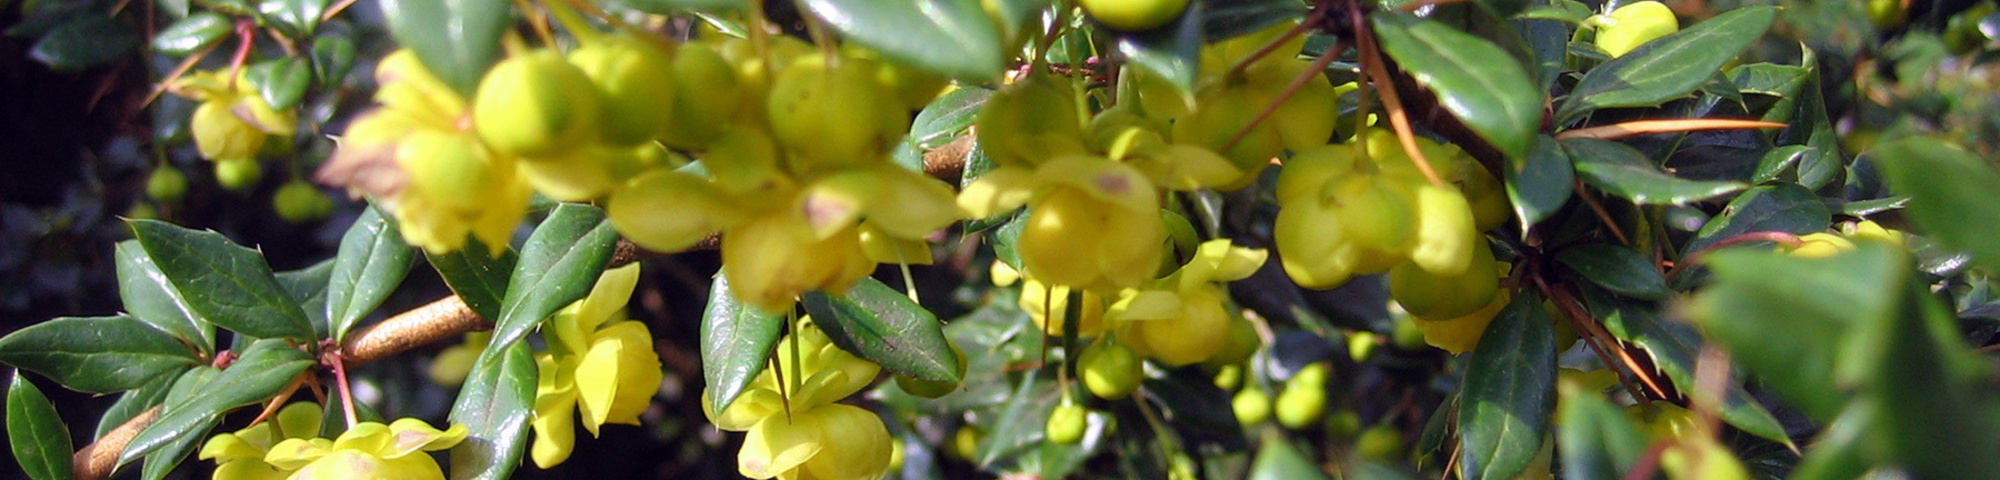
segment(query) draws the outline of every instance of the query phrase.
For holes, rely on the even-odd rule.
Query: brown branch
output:
[[[154,406],[129,420],[107,433],[97,441],[78,450],[71,459],[75,477],[79,480],[100,480],[108,477],[117,466],[118,458],[124,449],[136,435],[159,417],[162,409],[160,406]]]

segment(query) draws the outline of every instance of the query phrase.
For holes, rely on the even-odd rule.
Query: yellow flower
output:
[[[1172,274],[1140,289],[1125,290],[1109,314],[1117,327],[1117,338],[1137,352],[1173,366],[1187,365],[1205,360],[1221,352],[1231,339],[1231,317],[1223,301],[1228,296],[1215,284],[1249,277],[1266,260],[1268,253],[1264,250],[1231,246],[1227,239],[1215,239],[1202,244],[1191,261]]]
[[[875,479],[886,473],[892,452],[891,440],[880,418],[866,409],[834,402],[867,388],[880,372],[880,367],[836,347],[807,317],[798,332],[781,340],[775,351],[785,374],[786,388],[780,389],[776,372],[768,369],[724,411],[719,414],[707,409],[709,402],[703,400],[704,412],[719,429],[748,432],[738,458],[739,474],[755,479]]]
[[[533,429],[537,435],[530,453],[538,467],[550,468],[566,460],[574,446],[574,420],[571,410],[580,411],[585,428],[595,437],[606,423],[636,425],[663,380],[660,360],[653,349],[651,334],[643,322],[622,319],[622,312],[637,281],[640,268],[635,264],[606,271],[586,298],[557,313],[543,329],[550,351],[537,356],[539,373]]]
[[[1051,284],[1103,291],[1133,287],[1155,276],[1166,236],[1154,183],[1138,169],[1102,156],[1073,155],[1052,159],[1034,168],[1007,166],[989,172],[967,187],[958,197],[959,206],[974,217],[984,218],[1028,204],[1030,212],[1018,242],[1024,273]]]
[[[217,461],[217,467],[212,478],[216,480],[282,480],[292,473],[292,469],[282,469],[265,461],[265,457],[274,445],[286,440],[312,438],[319,434],[323,411],[317,403],[299,402],[284,406],[273,419],[235,432],[216,435],[206,442],[198,454],[199,459]]]
[[[270,106],[248,83],[246,74],[239,71],[232,81],[223,71],[203,71],[190,74],[175,82],[173,90],[178,94],[201,102],[190,119],[190,127],[200,153],[209,160],[252,158],[264,144],[267,135],[290,135],[295,132],[296,116],[292,111],[279,112]]]
[[[292,438],[275,445],[264,459],[276,468],[294,471],[287,478],[294,480],[372,479],[443,479],[443,473],[432,456],[423,452],[447,449],[461,442],[468,435],[465,425],[452,425],[448,430],[440,431],[419,419],[404,418],[387,425],[375,422],[364,422],[354,426],[334,440]]]

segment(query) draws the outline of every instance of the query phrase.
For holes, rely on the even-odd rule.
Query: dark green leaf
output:
[[[1663,275],[1651,261],[1638,252],[1626,247],[1604,244],[1592,244],[1571,247],[1558,251],[1556,256],[1558,261],[1584,278],[1613,292],[1630,297],[1648,300],[1665,300],[1673,293],[1667,286]]]
[[[1711,252],[1705,261],[1717,278],[1697,299],[1690,315],[1709,337],[1732,352],[1732,359],[1810,418],[1827,422],[1842,410],[1848,395],[1839,389],[1833,372],[1839,357],[1837,347],[1859,325],[1895,314],[1901,291],[1899,284],[1909,279],[1909,259],[1890,247],[1862,241],[1854,251],[1826,258],[1799,258],[1759,248],[1731,248]]]
[[[206,423],[198,424],[177,439],[146,455],[143,460],[140,480],[162,480],[175,471],[182,461],[199,446],[205,443],[214,427],[220,423],[222,419],[218,417],[209,419]]]
[[[132,220],[131,224],[139,243],[148,255],[180,292],[201,292],[184,297],[192,308],[211,323],[251,337],[308,339],[315,335],[312,326],[298,304],[283,290],[259,253],[235,244],[214,231],[196,231],[153,220]]]
[[[779,340],[785,323],[784,316],[765,312],[754,306],[742,303],[731,293],[726,276],[719,272],[714,278],[700,328],[701,358],[711,411],[722,412],[758,377]]]
[[[1371,17],[1383,50],[1419,83],[1435,92],[1441,99],[1438,103],[1487,141],[1510,157],[1526,157],[1542,125],[1543,95],[1533,83],[1533,79],[1508,52],[1488,41],[1437,21],[1427,21],[1403,12],[1376,12]]]
[[[274,108],[282,111],[296,106],[303,97],[313,78],[312,68],[304,57],[281,57],[253,64],[246,69],[246,78],[256,89],[262,99]]]
[[[326,338],[327,324],[324,314],[326,310],[326,295],[329,278],[333,265],[332,258],[302,269],[277,273],[276,277],[279,283],[307,314],[318,338]]]
[[[1458,424],[1463,450],[1460,459],[1460,475],[1468,480],[1512,478],[1526,468],[1538,453],[1547,431],[1555,401],[1556,355],[1553,330],[1538,296],[1525,292],[1510,301],[1487,329],[1469,359],[1462,390]]]
[[[342,34],[321,34],[313,40],[311,54],[313,71],[317,82],[323,85],[340,85],[355,63],[356,55],[355,43],[349,36]]]
[[[131,315],[196,347],[204,354],[214,353],[214,327],[194,312],[183,297],[135,241],[127,240],[116,245],[117,269],[120,286],[120,298]]]
[[[1673,34],[1651,41],[1624,55],[1592,68],[1576,86],[1562,105],[1557,116],[1559,124],[1567,124],[1594,110],[1613,107],[1653,106],[1691,93],[1714,77],[1727,62],[1738,55],[1769,28],[1776,16],[1777,8],[1765,6],[1749,6],[1728,11]]]
[[[1120,35],[1116,41],[1116,49],[1129,60],[1131,65],[1143,70],[1154,77],[1165,80],[1181,92],[1193,92],[1199,69],[1199,55],[1203,40],[1201,26],[1205,17],[1200,4],[1191,4],[1187,12],[1172,24],[1137,34]],[[1293,55],[1297,52],[1279,52],[1278,55]]]
[[[138,388],[156,376],[169,374],[199,363],[195,350],[168,334],[129,316],[106,317],[63,317],[32,325],[0,339],[0,362],[43,375],[72,390],[96,393],[108,393]]]
[[[34,480],[68,480],[73,476],[71,461],[72,445],[67,425],[47,397],[17,370],[6,393],[6,428],[12,452],[23,473]]]
[[[162,375],[140,387],[121,394],[118,400],[109,407],[101,418],[91,438],[101,438],[106,434],[131,419],[162,402],[178,375]]]
[[[1587,183],[1613,195],[1641,204],[1680,204],[1702,200],[1743,189],[1748,186],[1739,182],[1690,180],[1675,177],[1663,171],[1635,149],[1620,143],[1594,139],[1571,139],[1560,142],[1574,163],[1575,172]]]
[[[1824,230],[1831,222],[1831,216],[1824,204],[1811,192],[1794,184],[1775,184],[1751,189],[1732,200],[1721,213],[1704,225],[1682,250],[1686,253],[1696,252],[1706,248],[1718,241],[1748,232],[1775,231],[1797,234],[1804,234]]]
[[[910,136],[918,148],[926,151],[940,147],[956,139],[972,125],[978,113],[993,92],[989,89],[973,87],[962,87],[940,96],[924,108],[913,121]]]
[[[1309,12],[1300,2],[1288,0],[1194,0],[1201,5],[1202,15],[1201,28],[1204,40],[1211,43],[1262,30],[1280,22],[1302,18]]]
[[[1573,195],[1575,174],[1571,160],[1563,149],[1549,136],[1539,134],[1534,145],[1522,161],[1509,162],[1505,182],[1510,201],[1524,231],[1560,210]]]
[[[424,252],[428,261],[448,285],[473,311],[489,321],[500,317],[502,302],[507,291],[509,276],[518,261],[517,255],[511,250],[503,249],[500,255],[490,254],[487,246],[475,241],[469,241],[464,247],[447,254],[439,255]]]
[[[313,34],[327,8],[328,0],[263,0],[258,3],[258,9],[265,19],[277,26],[280,31],[295,38],[303,38]]]
[[[916,0],[912,2],[882,2],[870,0],[804,0],[803,7],[840,33],[842,38],[879,52],[887,59],[922,70],[972,82],[989,82],[997,79],[1005,66],[1000,33],[977,0]]]
[[[1647,440],[1630,419],[1596,392],[1580,392],[1563,398],[1560,425],[1558,433],[1563,478],[1579,480],[1613,480],[1623,478],[1624,474],[1645,450]]]
[[[2000,210],[1993,202],[1993,194],[2000,191],[2000,172],[1996,172],[1986,158],[1932,138],[1912,137],[1877,145],[1870,153],[1894,192],[1909,197],[1908,218],[1924,233],[1946,247],[1970,253],[1978,264],[1989,270],[2000,270],[2000,237],[1993,234],[2000,229]]]
[[[1870,427],[1876,423],[1878,405],[1858,403],[1850,406],[1815,437],[1812,447],[1798,463],[1789,478],[1801,480],[1847,480],[1865,477],[1872,459],[1867,449],[1873,446],[1874,433]]]
[[[1751,182],[1762,184],[1781,180],[1783,176],[1800,164],[1803,159],[1815,153],[1815,149],[1804,145],[1790,145],[1774,148],[1764,154],[1751,178]]]
[[[121,58],[144,40],[138,32],[112,18],[92,13],[86,13],[61,24],[37,41],[28,53],[30,57],[56,70],[79,70],[108,64]]]
[[[1650,355],[1652,362],[1684,393],[1690,395],[1704,395],[1696,392],[1699,386],[1696,380],[1696,355],[1703,343],[1699,333],[1688,324],[1666,321],[1651,305],[1615,299],[1595,288],[1585,288],[1586,298],[1593,313],[1614,337],[1639,346]],[[1716,414],[1723,420],[1747,432],[1788,446],[1791,442],[1776,418],[1734,381],[1725,387],[1722,409]]]
[[[223,414],[236,408],[269,400],[315,363],[310,354],[279,339],[261,339],[251,344],[237,361],[218,373],[210,369],[194,369],[177,381],[157,420],[139,433],[120,455],[119,463],[126,463],[173,444],[189,435],[202,435]]]
[[[453,480],[495,480],[508,478],[519,463],[526,446],[530,420],[533,413],[538,370],[527,343],[515,343],[507,347],[490,349],[501,354],[482,357],[467,378],[451,411],[450,423],[468,425],[468,438],[450,451],[450,470]]]
[[[1022,269],[1017,243],[1021,233],[1025,228],[1028,216],[1034,212],[1025,210],[993,230],[989,238],[997,260],[1018,271]]]
[[[501,34],[513,24],[508,3],[504,0],[381,0],[380,7],[397,44],[413,49],[430,72],[470,100],[484,72],[499,58]]]
[[[928,380],[960,382],[958,359],[945,338],[938,319],[904,294],[872,278],[865,278],[852,289],[838,297],[819,291],[807,292],[802,302],[815,321],[837,346],[894,372]]]
[[[1875,295],[1892,297],[1893,308],[1884,315],[1861,317],[1836,353],[1835,384],[1849,387],[1854,404],[1875,406],[1877,418],[1870,429],[1877,451],[1887,455],[1883,462],[1907,468],[1913,478],[1974,479],[1991,476],[1980,452],[2000,451],[2000,396],[1993,387],[1993,369],[1990,361],[1967,345],[1952,311],[1932,291],[1930,284],[1916,280],[1911,259],[1892,243],[1861,241],[1849,255],[1884,255],[1892,257],[1903,275],[1889,277]]]
[[[607,265],[617,238],[602,210],[585,205],[564,203],[559,206],[533,232],[522,248],[522,254],[512,273],[500,315],[496,321],[491,345],[498,347],[511,345],[533,330],[544,319],[558,310],[585,297]],[[500,348],[488,348],[481,356],[481,364],[498,361],[490,358],[505,350]]]
[[[747,11],[750,3],[746,0],[615,0],[615,2],[637,10],[655,14],[671,14],[689,11],[720,13]]]
[[[1248,477],[1251,480],[1305,480],[1330,478],[1318,465],[1306,457],[1284,436],[1276,435],[1266,435],[1260,445]]]
[[[1045,427],[1048,415],[1062,396],[1051,380],[1042,377],[1047,373],[1041,370],[1034,370],[1021,378],[1019,385],[987,426],[987,435],[982,439],[972,460],[976,465],[987,466],[1043,442],[1045,438]]]
[[[234,31],[234,22],[226,16],[210,11],[203,11],[192,14],[173,23],[158,32],[152,40],[152,46],[158,52],[177,57],[190,55],[210,46],[226,37]]]
[[[332,338],[338,340],[364,316],[371,312],[396,289],[412,265],[413,249],[404,243],[396,223],[385,217],[374,207],[366,208],[344,235],[327,286],[326,315],[329,321]]]

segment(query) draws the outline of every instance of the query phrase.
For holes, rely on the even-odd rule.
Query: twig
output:
[[[1599,218],[1602,222],[1623,245],[1632,245],[1632,242],[1617,224],[1602,204],[1585,189],[1582,183],[1579,181],[1573,185],[1576,197],[1585,203]]]
[[[1368,27],[1357,9],[1351,15],[1351,20],[1356,33],[1360,62],[1368,77],[1387,86],[1378,90],[1392,127],[1403,149],[1418,169],[1435,187],[1449,190],[1450,186],[1439,176],[1417,143],[1407,112],[1403,107],[1392,76],[1384,65],[1384,55],[1375,43],[1374,34]]]

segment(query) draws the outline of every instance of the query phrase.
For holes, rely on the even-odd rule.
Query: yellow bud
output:
[[[558,155],[576,148],[591,137],[598,127],[599,98],[589,76],[554,51],[543,50],[507,59],[493,66],[481,80],[473,107],[473,121],[480,138],[497,153],[510,156],[540,157]]]
[[[621,146],[635,145],[649,140],[663,130],[673,113],[674,75],[672,61],[668,52],[647,40],[626,34],[603,37],[603,42],[586,44],[570,53],[567,58],[598,88],[602,101],[598,123],[600,136],[608,144]]]
[[[687,150],[703,150],[730,124],[747,93],[735,69],[714,48],[702,43],[686,43],[675,52],[672,65],[675,79],[672,85],[673,98],[668,125],[660,132],[658,140],[671,147]]]

